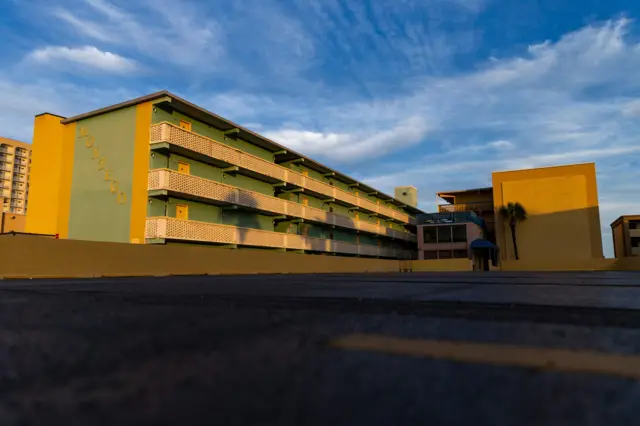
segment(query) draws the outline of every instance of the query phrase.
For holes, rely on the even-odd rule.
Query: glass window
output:
[[[425,226],[424,229],[423,233],[424,237],[424,243],[436,243],[437,241],[437,227],[431,226]]]
[[[442,250],[438,252],[439,258],[440,259],[448,259],[452,258],[452,251],[450,250]]]
[[[438,257],[438,252],[436,251],[424,251],[424,259],[427,260],[437,259]]]
[[[456,225],[452,227],[452,236],[453,242],[467,242],[466,227],[466,225]]]
[[[631,246],[634,247],[640,247],[640,237],[632,237],[631,240]]]
[[[449,226],[438,226],[437,229],[437,233],[438,241],[439,243],[450,242],[452,241],[451,228],[453,227]]]
[[[467,250],[453,250],[453,257],[456,258],[469,258]]]
[[[640,229],[640,221],[632,220],[633,221],[629,221],[629,228],[632,229]]]

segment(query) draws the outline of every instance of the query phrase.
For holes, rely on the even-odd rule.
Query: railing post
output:
[[[166,238],[167,236],[168,220],[166,219],[155,219],[157,228],[156,234],[156,238]]]
[[[161,141],[167,142],[170,141],[170,133],[171,129],[168,123],[163,123],[159,126],[161,126]]]

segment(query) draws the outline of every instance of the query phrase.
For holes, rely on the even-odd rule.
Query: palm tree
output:
[[[527,219],[527,213],[524,207],[520,203],[516,202],[510,202],[505,206],[500,207],[498,212],[502,218],[506,221],[508,221],[511,232],[515,256],[516,260],[519,260],[516,237],[516,227],[517,223],[523,221]]]

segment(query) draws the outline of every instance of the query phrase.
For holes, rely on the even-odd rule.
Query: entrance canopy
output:
[[[485,239],[480,238],[475,240],[470,244],[470,249],[489,249],[498,250],[498,247],[490,241]]]

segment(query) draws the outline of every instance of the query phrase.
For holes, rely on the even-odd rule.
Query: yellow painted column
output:
[[[145,230],[147,211],[148,177],[149,166],[150,138],[150,129],[152,117],[153,103],[147,102],[136,106],[136,128],[134,148],[134,155],[130,223],[130,242],[135,243],[144,243],[145,239]]]
[[[62,118],[51,114],[43,114],[36,117],[34,123],[34,134],[32,144],[32,150],[26,231],[31,233],[46,234],[57,234],[60,202],[59,195],[61,183],[62,161],[64,154],[64,148],[62,144],[64,126],[61,122]]]

